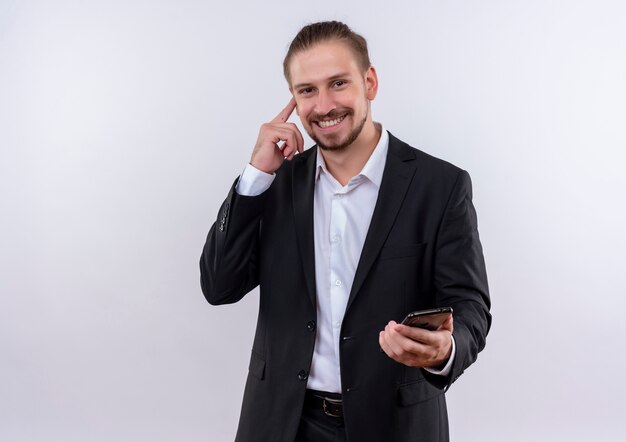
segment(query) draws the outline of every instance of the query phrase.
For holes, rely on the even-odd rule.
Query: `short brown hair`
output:
[[[300,30],[291,43],[283,62],[283,69],[285,77],[290,84],[289,64],[294,55],[311,47],[319,43],[336,40],[345,42],[353,52],[359,65],[364,73],[371,65],[366,40],[360,35],[351,30],[346,24],[336,21],[326,21],[307,25]]]

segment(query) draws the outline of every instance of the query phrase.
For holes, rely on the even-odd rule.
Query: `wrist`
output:
[[[430,368],[438,371],[443,370],[448,363],[452,355],[453,346],[452,343],[452,337],[451,337],[447,347],[444,353],[444,354],[443,358],[439,358],[434,362],[435,363],[428,368]]]

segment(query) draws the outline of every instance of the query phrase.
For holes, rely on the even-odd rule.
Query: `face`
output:
[[[326,150],[343,150],[359,138],[366,124],[372,124],[370,113],[370,101],[375,98],[378,84],[375,70],[371,66],[365,73],[361,70],[352,51],[346,44],[339,41],[331,41],[318,44],[295,55],[290,62],[289,69],[291,83],[290,90],[295,98],[297,107],[297,112],[306,131],[319,147]]]

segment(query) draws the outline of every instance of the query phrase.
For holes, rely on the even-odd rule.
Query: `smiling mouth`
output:
[[[343,121],[347,115],[347,114],[344,115],[339,117],[331,120],[324,120],[316,121],[316,124],[320,127],[325,129],[326,128],[332,127],[337,125]]]

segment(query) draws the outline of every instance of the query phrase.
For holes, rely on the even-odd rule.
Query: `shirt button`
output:
[[[338,278],[335,282],[336,287],[337,286],[341,286],[342,284],[342,283]]]
[[[308,378],[308,372],[305,370],[300,370],[300,372],[298,374],[298,379],[302,381],[306,381]]]
[[[340,328],[341,324],[341,322],[337,321],[335,324],[335,328]]]
[[[342,240],[341,239],[340,235],[334,235],[332,238],[332,242],[334,243],[338,243]]]
[[[307,324],[307,329],[309,332],[313,332],[315,329],[316,324],[315,321],[309,321]]]

